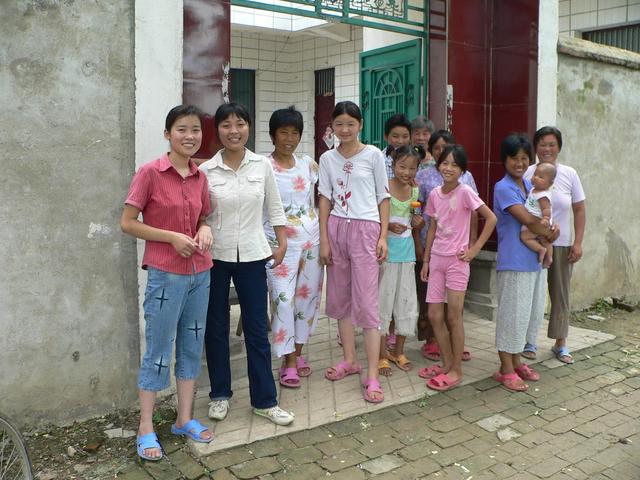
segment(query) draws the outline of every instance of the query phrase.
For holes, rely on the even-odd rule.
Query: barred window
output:
[[[629,25],[585,32],[582,33],[582,38],[597,43],[620,48],[640,53],[640,23]]]

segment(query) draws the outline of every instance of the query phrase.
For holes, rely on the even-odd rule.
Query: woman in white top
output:
[[[267,328],[267,287],[265,265],[269,258],[273,257],[273,266],[279,265],[283,260],[287,247],[284,212],[269,159],[245,149],[251,121],[248,111],[241,105],[231,103],[220,105],[215,114],[214,121],[219,139],[224,148],[199,167],[207,176],[213,213],[207,218],[213,234],[211,284],[205,338],[208,369],[211,386],[209,417],[218,420],[226,418],[232,393],[229,351],[229,291],[232,278],[240,301],[247,354],[247,361],[251,403],[255,414],[263,416],[280,425],[290,424],[295,417],[278,407],[275,384],[272,373],[271,354]],[[272,252],[263,230],[263,210],[265,210],[275,232],[279,246]]]
[[[279,377],[281,386],[292,388],[301,387],[300,377],[311,375],[311,369],[302,354],[302,348],[315,328],[322,293],[323,267],[319,262],[319,224],[314,202],[314,187],[318,179],[318,166],[315,161],[306,155],[298,156],[294,153],[300,141],[303,128],[303,116],[292,106],[286,109],[276,110],[271,116],[269,123],[269,132],[275,148],[269,157],[285,212],[286,220],[287,252],[280,266],[266,270],[271,300],[273,348],[278,357],[284,357]],[[277,249],[279,244],[269,218],[265,215],[265,233],[272,248]]]
[[[553,261],[548,272],[548,286],[551,303],[551,311],[548,328],[548,337],[556,340],[552,350],[558,359],[565,363],[573,363],[573,359],[566,344],[570,317],[570,286],[573,264],[582,258],[582,245],[586,223],[585,196],[580,179],[574,168],[558,163],[557,158],[562,148],[562,134],[557,128],[550,126],[541,127],[535,134],[533,141],[537,157],[540,162],[553,164],[557,171],[552,190],[553,219],[555,224],[559,226],[560,235],[553,244]],[[523,354],[527,358],[535,358],[536,352],[535,338],[527,338]],[[523,177],[530,180],[537,165],[531,165]],[[571,239],[571,214],[573,214],[574,239]]]

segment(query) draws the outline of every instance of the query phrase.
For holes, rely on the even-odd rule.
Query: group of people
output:
[[[500,156],[507,174],[494,188],[493,211],[479,198],[464,148],[445,130],[434,131],[433,124],[423,116],[410,121],[403,113],[392,116],[385,124],[386,150],[361,143],[362,114],[355,102],[338,102],[332,114],[332,128],[339,145],[321,155],[319,165],[308,156],[295,154],[304,128],[303,116],[293,107],[274,111],[268,124],[274,151],[263,157],[245,148],[252,122],[248,111],[238,103],[222,104],[213,118],[222,150],[198,167],[192,158],[202,144],[201,112],[194,106],[177,106],[167,114],[164,133],[170,152],[140,168],[133,178],[120,223],[124,232],[146,241],[142,267],[149,271],[144,302],[146,348],[138,375],[140,410],[137,451],[142,459],[159,460],[163,451],[153,428],[152,416],[157,392],[169,386],[169,367],[174,348],[178,411],[172,433],[206,443],[213,439],[212,433],[193,416],[192,403],[204,345],[211,388],[208,416],[219,421],[226,417],[232,395],[229,350],[230,317],[229,293],[232,280],[239,299],[246,345],[250,400],[254,413],[283,426],[293,422],[294,414],[279,408],[270,351],[282,358],[278,381],[283,388],[297,388],[313,372],[302,351],[317,323],[326,267],[326,314],[337,321],[343,359],[323,373],[330,382],[363,372],[356,353],[356,328],[362,329],[366,359],[361,381],[364,400],[377,404],[385,399],[378,375],[392,375],[391,362],[405,372],[413,367],[404,352],[405,339],[418,333],[423,357],[442,362],[419,370],[429,388],[446,391],[462,381],[461,362],[472,357],[464,346],[463,307],[472,261],[498,226],[498,313],[496,341],[501,367],[494,377],[508,389],[522,391],[540,376],[519,357],[535,358],[537,332],[544,313],[546,271],[548,266],[552,311],[548,335],[557,340],[553,350],[561,361],[572,362],[567,345],[570,268],[580,257],[584,226],[584,194],[575,170],[556,162],[563,140],[557,128],[543,127],[533,138],[540,166],[532,165],[532,146],[523,135],[510,135],[502,141]],[[574,214],[575,240],[571,242],[569,210]],[[482,231],[478,232],[478,216],[484,219]],[[272,341],[267,337],[270,320]]]

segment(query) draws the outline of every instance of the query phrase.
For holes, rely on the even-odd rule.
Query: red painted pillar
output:
[[[213,125],[212,115],[220,104],[228,100],[228,79],[230,60],[230,5],[228,1],[218,0],[184,0],[183,69],[183,103],[196,105],[209,115],[204,122],[202,147],[196,156],[203,159],[212,157],[220,147]]]

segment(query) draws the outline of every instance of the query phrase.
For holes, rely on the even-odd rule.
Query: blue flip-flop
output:
[[[155,432],[151,432],[151,433],[140,436],[137,437],[137,453],[139,457],[145,460],[150,461],[158,461],[162,459],[164,455],[164,452],[161,445]],[[160,457],[152,457],[144,454],[144,450],[151,448],[156,448],[160,449],[161,453]]]
[[[559,347],[551,346],[551,350],[555,355],[556,358],[563,363],[568,364],[573,364],[574,362],[572,355],[571,355],[567,346],[565,345]],[[563,357],[568,357],[570,360],[563,360]]]
[[[532,360],[536,359],[537,353],[537,345],[533,344],[527,342],[524,347],[523,351],[521,352],[521,356],[530,360]]]
[[[207,439],[202,438],[200,435],[203,431],[208,430],[208,428],[204,426],[196,419],[192,419],[180,428],[173,424],[171,428],[171,433],[175,435],[186,436],[196,442],[203,443],[210,443],[213,439],[213,435]]]

